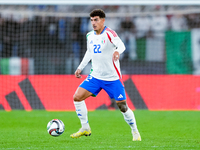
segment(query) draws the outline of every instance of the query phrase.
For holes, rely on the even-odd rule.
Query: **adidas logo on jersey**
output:
[[[93,44],[93,41],[91,39],[90,44]]]
[[[123,98],[123,96],[121,94],[117,97],[119,98]]]

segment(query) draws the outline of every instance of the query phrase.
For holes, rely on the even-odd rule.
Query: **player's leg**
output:
[[[73,97],[77,115],[79,118],[82,126],[80,130],[77,132],[70,135],[73,138],[78,138],[84,135],[87,136],[91,135],[91,130],[88,121],[88,113],[87,108],[84,100],[93,95],[97,95],[101,89],[101,88],[96,85],[98,85],[97,83],[98,81],[96,79],[89,75],[85,81],[78,87]]]
[[[81,87],[78,87],[73,97],[74,101],[74,104],[78,118],[80,119],[81,125],[82,126],[79,131],[70,135],[70,137],[74,138],[78,138],[84,135],[86,136],[90,136],[91,135],[91,131],[88,121],[88,117],[87,113],[88,113],[86,105],[84,100],[90,96],[92,95],[92,93]]]
[[[82,127],[83,128],[88,129],[89,127],[87,113],[88,112],[87,109],[85,102],[85,99],[91,96],[92,94],[92,93],[81,87],[78,87],[73,97],[74,101],[75,109],[76,107],[76,112],[80,120]]]
[[[139,133],[137,128],[136,121],[133,111],[127,106],[126,101],[127,100],[123,100],[121,101],[116,101],[117,104],[120,110],[123,115],[125,120],[129,126],[130,126],[133,137],[133,141],[141,141],[141,137]]]
[[[138,131],[135,118],[133,111],[127,106],[126,101],[127,100],[124,100],[120,101],[116,101],[117,104],[120,110],[123,115],[125,120],[129,125],[133,131]]]
[[[132,131],[133,136],[133,140],[136,141],[136,140],[139,141],[141,140],[141,138],[138,131],[134,114],[132,110],[127,106],[126,99],[125,89],[121,81],[120,80],[116,80],[116,81],[109,82],[109,84],[107,83],[105,87],[103,87],[106,92],[107,92],[110,97],[115,99],[118,106],[123,115],[125,120],[131,128],[131,133]],[[137,133],[138,136],[135,136],[133,133]]]

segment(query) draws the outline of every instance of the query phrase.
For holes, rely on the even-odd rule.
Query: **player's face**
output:
[[[98,16],[94,16],[96,17],[92,17],[90,18],[92,26],[94,30],[94,32],[95,30],[97,34],[99,34],[103,31],[104,27],[105,18],[101,18]]]

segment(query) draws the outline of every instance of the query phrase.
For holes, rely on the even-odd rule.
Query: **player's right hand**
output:
[[[78,78],[82,78],[81,74],[80,76],[81,70],[79,69],[78,68],[75,72],[75,77]]]

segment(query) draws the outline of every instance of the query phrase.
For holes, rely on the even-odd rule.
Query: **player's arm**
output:
[[[113,54],[113,58],[116,62],[119,58],[121,53],[122,54],[125,50],[125,45],[124,44],[118,36],[117,37],[113,37],[111,36],[112,43],[115,45],[116,49]]]
[[[91,55],[89,51],[90,50],[87,50],[82,61],[75,72],[75,77],[80,78],[81,78],[81,74],[80,76],[82,70],[83,70],[88,63],[91,59]]]

